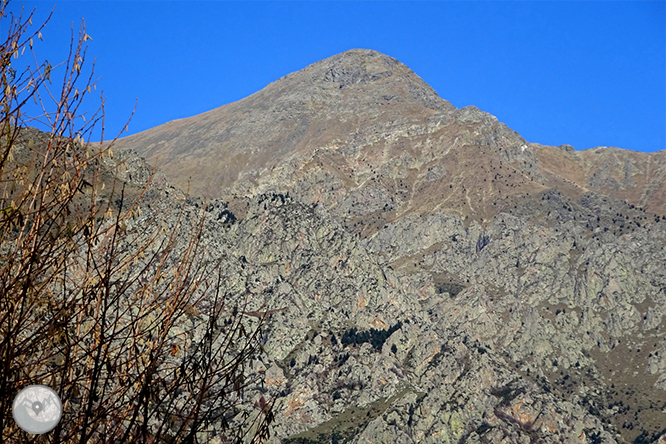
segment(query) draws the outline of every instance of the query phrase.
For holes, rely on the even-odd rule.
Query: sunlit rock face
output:
[[[666,424],[666,152],[647,154],[607,147],[578,152],[569,146],[551,147],[528,142],[491,115],[472,107],[456,109],[402,63],[371,50],[350,50],[287,75],[247,98],[197,116],[168,123],[120,141],[116,149],[128,162],[121,179],[142,182],[147,170],[140,156],[159,166],[164,175],[144,198],[152,204],[142,217],[161,210],[180,193],[169,184],[191,191],[186,204],[191,218],[203,211],[207,218],[203,240],[208,255],[222,257],[226,292],[247,295],[255,308],[274,309],[254,370],[264,382],[245,394],[250,405],[262,396],[276,400],[272,442],[370,443],[463,442],[650,442],[658,440]]]

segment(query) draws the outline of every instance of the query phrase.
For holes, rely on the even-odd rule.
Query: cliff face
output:
[[[458,109],[442,99],[412,71],[396,60],[371,50],[351,50],[314,64],[274,82],[250,97],[191,118],[174,121],[119,141],[118,147],[130,167],[117,173],[132,182],[131,169],[145,170],[138,154],[159,165],[171,183],[185,190],[191,175],[189,207],[209,214],[204,241],[211,256],[223,256],[229,292],[249,295],[257,307],[286,308],[273,314],[263,353],[254,366],[265,382],[246,395],[250,404],[263,394],[277,399],[273,442],[516,442],[653,442],[666,430],[666,152],[644,154],[608,147],[581,152],[530,143],[492,116],[473,107]],[[146,197],[154,209],[144,210],[146,219],[176,194],[163,179]]]

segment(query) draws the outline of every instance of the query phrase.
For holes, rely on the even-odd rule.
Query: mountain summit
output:
[[[120,140],[118,146],[133,148],[166,172],[173,184],[196,195],[228,198],[268,191],[289,191],[303,201],[322,203],[352,224],[381,226],[401,215],[429,212],[434,208],[445,208],[480,221],[491,219],[500,210],[541,191],[556,188],[571,198],[579,198],[587,191],[597,191],[659,213],[666,211],[666,171],[663,167],[665,152],[648,154],[615,149],[599,149],[577,153],[570,147],[550,147],[529,143],[491,115],[471,106],[457,110],[411,70],[395,59],[372,50],[353,49],[312,64],[277,80],[251,96],[199,115],[171,122]]]
[[[300,71],[285,76],[247,98],[190,118],[173,121],[122,140],[120,146],[140,146],[140,153],[155,161],[168,172],[177,185],[184,186],[188,177],[195,175],[201,179],[192,184],[191,190],[196,194],[219,195],[222,191],[249,178],[253,179],[283,163],[286,159],[313,155],[314,150],[330,145],[334,141],[343,141],[362,128],[396,120],[399,115],[403,118],[429,116],[439,112],[453,110],[452,105],[442,99],[421,79],[404,65],[392,58],[371,50],[354,49],[313,64]]]
[[[265,395],[277,400],[272,443],[343,443],[528,442],[647,443],[666,438],[666,151],[649,154],[604,147],[584,151],[530,143],[491,115],[471,106],[459,109],[447,102],[405,65],[376,51],[353,49],[318,62],[278,80],[249,97],[193,117],[171,122],[118,141],[162,168],[169,182],[192,193],[187,214],[207,214],[210,224],[202,241],[205,252],[222,255],[228,292],[250,298],[256,306],[277,309],[266,332],[264,349],[254,368],[265,384],[246,393],[250,404]],[[143,207],[147,214],[166,205],[174,192],[168,188]],[[202,195],[213,201],[202,208]],[[130,181],[137,172],[123,176]]]

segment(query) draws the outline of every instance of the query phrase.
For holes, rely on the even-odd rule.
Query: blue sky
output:
[[[570,144],[579,150],[603,145],[650,152],[666,149],[666,1],[621,2],[539,2],[379,2],[333,2],[119,1],[14,1],[9,10],[38,8],[34,24],[56,8],[37,49],[37,56],[52,63],[66,59],[72,22],[77,30],[83,17],[90,37],[88,59],[96,58],[98,89],[106,96],[107,136],[120,131],[138,99],[136,112],[129,126],[129,135],[175,119],[192,116],[246,97],[284,75],[351,48],[371,48],[400,60],[430,84],[440,96],[460,108],[471,104],[494,115],[531,142],[551,145]],[[87,103],[91,110],[99,100]]]

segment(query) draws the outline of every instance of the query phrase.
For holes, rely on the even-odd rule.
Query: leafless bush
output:
[[[117,181],[106,166],[113,157],[112,143],[89,143],[95,125],[104,125],[104,101],[96,113],[84,120],[79,110],[85,96],[94,91],[93,69],[85,76],[85,43],[89,38],[83,26],[72,42],[67,62],[54,67],[46,62],[38,64],[32,49],[44,25],[30,33],[32,15],[16,17],[8,14],[3,0],[0,15],[7,37],[0,45],[0,111],[0,442],[260,442],[268,436],[268,425],[272,419],[271,404],[261,397],[251,408],[243,396],[244,389],[253,382],[246,367],[260,346],[260,333],[266,316],[249,319],[242,300],[223,291],[220,261],[203,261],[200,242],[205,219],[193,223],[183,217],[185,206],[154,215],[139,225],[131,222],[142,214],[139,204],[150,183],[143,188]],[[34,437],[20,430],[11,418],[11,402],[20,389],[33,383],[53,387],[63,402],[63,417],[54,431]],[[29,100],[41,105],[42,115],[29,117],[22,113]],[[15,67],[26,51],[33,54],[34,63],[21,72]],[[57,93],[51,84],[57,73],[64,73],[61,90]],[[49,132],[40,132],[25,125],[39,121]]]

